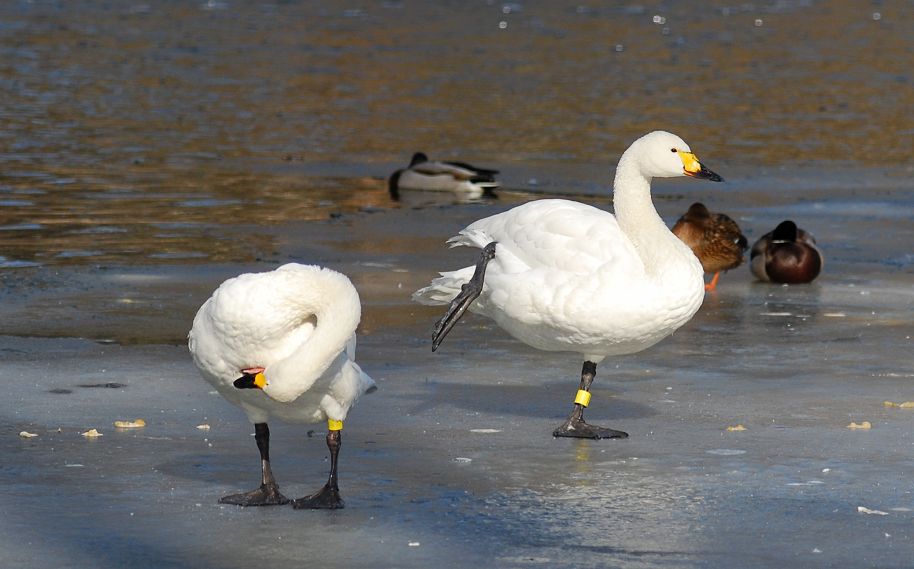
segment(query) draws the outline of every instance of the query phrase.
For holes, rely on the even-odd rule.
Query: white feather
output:
[[[194,361],[204,378],[228,400],[244,409],[253,423],[265,422],[271,415],[286,421],[311,423],[327,419],[344,420],[352,403],[375,384],[355,362],[355,332],[361,313],[359,295],[347,277],[337,272],[316,266],[288,264],[269,272],[243,274],[225,281],[198,310],[189,337],[189,347]],[[236,389],[232,383],[242,375],[242,369],[262,367],[268,383],[263,389]]]
[[[705,294],[701,265],[691,251],[671,233],[654,208],[650,196],[651,177],[683,175],[683,162],[671,147],[688,152],[688,147],[678,136],[656,131],[634,142],[620,160],[614,185],[616,215],[576,202],[565,200],[543,200],[531,202],[473,223],[448,242],[453,246],[481,247],[496,241],[495,257],[488,265],[482,292],[469,310],[490,317],[517,339],[541,350],[580,352],[587,360],[598,363],[607,356],[633,353],[648,348],[686,323],[699,308]],[[442,274],[429,285],[413,294],[416,301],[427,304],[447,304],[473,276],[473,266]]]

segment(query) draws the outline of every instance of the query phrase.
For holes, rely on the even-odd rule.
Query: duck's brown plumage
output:
[[[747,238],[742,234],[738,225],[732,218],[722,213],[712,213],[701,203],[695,203],[678,219],[671,231],[692,249],[706,273],[716,273],[709,290],[716,284],[717,273],[738,267],[743,261],[743,255],[748,246]]]
[[[759,280],[787,284],[797,284],[811,282],[819,275],[824,264],[824,258],[812,234],[800,228],[791,220],[785,220],[772,231],[765,234],[753,245],[750,255],[750,267],[752,272]]]

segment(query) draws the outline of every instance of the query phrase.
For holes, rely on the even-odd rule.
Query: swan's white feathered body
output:
[[[359,295],[346,276],[326,268],[288,263],[271,272],[244,274],[225,281],[199,309],[189,335],[189,347],[195,363],[205,378],[229,401],[243,408],[253,423],[263,423],[271,416],[290,422],[314,423],[325,419],[344,420],[352,404],[375,383],[354,361],[356,341],[355,332],[361,313]],[[242,375],[242,369],[263,368],[267,384],[261,389],[237,389],[232,383]]]
[[[650,196],[651,177],[683,175],[683,164],[694,157],[679,136],[657,131],[637,140],[620,159],[614,186],[616,215],[574,201],[553,199],[530,202],[493,216],[474,222],[449,241],[454,246],[467,245],[481,248],[496,241],[495,258],[488,264],[483,289],[470,310],[489,317],[516,338],[538,349],[577,352],[596,364],[607,356],[633,353],[648,348],[688,322],[700,306],[704,296],[703,269],[691,250],[672,234],[654,209]],[[475,266],[443,274],[413,296],[415,300],[427,304],[448,304],[473,275]]]

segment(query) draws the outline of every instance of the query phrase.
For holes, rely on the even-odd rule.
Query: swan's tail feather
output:
[[[443,305],[448,304],[460,293],[462,286],[468,282],[472,276],[475,268],[471,266],[456,271],[442,272],[440,277],[433,279],[430,285],[419,290],[413,293],[412,299],[417,302],[424,305]]]
[[[447,240],[447,242],[451,247],[466,246],[475,247],[482,249],[494,240],[483,231],[468,228],[463,230],[457,235]]]
[[[372,393],[377,391],[377,386],[374,380],[362,370],[360,366],[354,362],[350,362],[357,374],[358,392],[360,394]]]
[[[461,291],[463,285],[470,281],[475,271],[475,266],[469,266],[458,270],[440,273],[440,277],[433,279],[430,285],[413,293],[412,299],[420,304],[429,305],[445,305],[450,303]],[[452,248],[462,246],[474,247],[483,249],[494,240],[482,231],[470,228],[466,228],[457,235],[447,240],[447,244]]]

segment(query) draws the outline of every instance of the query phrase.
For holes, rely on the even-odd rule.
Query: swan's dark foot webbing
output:
[[[627,438],[629,435],[625,432],[589,424],[582,419],[574,421],[570,418],[554,431],[552,436],[559,437],[566,437],[595,439],[618,438]]]
[[[337,468],[339,451],[341,447],[341,436],[342,422],[330,420],[327,424],[332,426],[327,435],[327,446],[330,451],[331,467],[329,478],[326,484],[317,493],[291,501],[294,509],[339,509],[344,508],[344,503],[339,494]]]
[[[281,505],[287,504],[291,501],[280,493],[278,485],[274,484],[262,484],[259,488],[249,492],[223,496],[218,503],[242,506],[258,506]]]
[[[436,322],[433,333],[432,351],[434,352],[446,336],[463,315],[471,304],[482,292],[486,268],[488,264],[495,256],[496,242],[491,242],[483,248],[481,255],[471,280],[461,287],[461,291],[451,302],[444,316]]]
[[[281,494],[271,471],[269,455],[269,429],[267,423],[255,423],[255,440],[259,450],[262,464],[262,485],[253,491],[225,496],[218,501],[221,503],[242,506],[256,506],[279,505],[287,504],[291,501]]]
[[[292,501],[293,508],[298,509],[339,509],[344,508],[344,502],[340,496],[339,489],[335,487],[331,487],[329,483],[324,485],[321,490],[309,496],[298,499]]]
[[[573,410],[564,423],[554,430],[553,437],[566,437],[596,439],[615,438],[627,438],[628,434],[622,431],[591,425],[585,422],[583,415],[584,410],[589,404],[591,398],[590,389],[596,373],[596,363],[589,361],[585,361],[582,368],[581,379],[579,389],[576,395]]]

